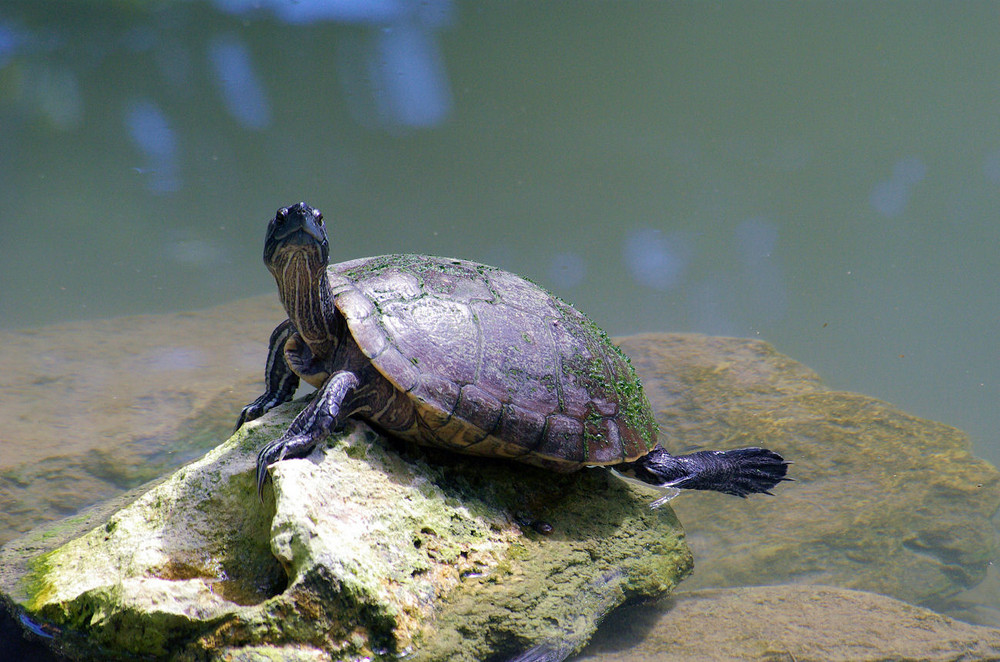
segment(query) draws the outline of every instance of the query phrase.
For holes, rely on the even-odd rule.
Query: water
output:
[[[24,329],[65,321],[196,309],[274,290],[260,259],[263,224],[276,208],[303,199],[326,213],[334,260],[390,252],[426,252],[484,261],[522,273],[573,302],[611,332],[688,331],[762,338],[816,369],[832,387],[866,393],[969,432],[978,455],[1000,463],[1000,357],[995,340],[1000,316],[1000,109],[997,102],[1000,7],[988,3],[754,4],[603,3],[283,2],[55,3],[6,1],[0,13],[0,329]],[[24,451],[5,439],[0,466]]]

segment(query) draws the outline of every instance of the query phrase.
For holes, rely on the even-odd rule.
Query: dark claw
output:
[[[257,491],[259,499],[263,504],[263,489],[270,475],[268,469],[270,465],[284,458],[285,453],[286,439],[282,437],[265,445],[258,454],[256,464],[256,473]]]
[[[243,408],[234,429],[234,433],[240,429],[246,422],[259,418],[262,414],[261,408],[255,402]]]
[[[274,399],[270,397],[265,393],[243,408],[234,429],[234,433],[240,429],[244,423],[257,419],[262,416],[269,409],[268,403]],[[276,406],[273,403],[271,407]]]
[[[257,492],[260,503],[263,505],[264,502],[263,497],[263,493],[264,487],[270,477],[270,476],[267,466],[262,470],[258,467],[257,474]]]
[[[263,489],[270,475],[266,467],[262,472],[258,466],[256,479],[257,481],[257,492],[260,503],[263,505],[264,502],[263,497]]]
[[[263,504],[263,489],[270,475],[268,470],[271,465],[285,459],[299,458],[307,456],[316,445],[316,441],[305,435],[295,435],[291,436],[284,436],[265,445],[258,454],[256,464],[256,476],[258,496]]]

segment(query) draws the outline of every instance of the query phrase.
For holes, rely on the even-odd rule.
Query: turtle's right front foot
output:
[[[265,394],[243,408],[235,426],[234,432],[239,430],[244,424],[260,417],[267,411],[267,407],[268,401],[274,399]]]
[[[288,458],[299,458],[308,455],[318,443],[331,432],[342,427],[344,417],[341,414],[341,407],[349,393],[358,386],[359,381],[356,375],[348,371],[339,371],[329,377],[307,406],[301,410],[281,437],[266,444],[258,454],[256,468],[257,489],[259,498],[263,501],[262,492],[268,476],[268,467],[275,462]],[[257,400],[248,409],[257,404],[261,399]],[[349,408],[347,413],[353,410]]]
[[[234,432],[238,431],[243,425],[245,423],[260,417],[263,413],[262,407],[258,406],[256,401],[243,408],[234,428]]]
[[[237,431],[246,423],[261,417],[271,409],[292,399],[294,391],[297,386],[297,377],[294,386],[289,389],[287,388],[277,393],[265,393],[243,408],[234,429],[234,433]]]

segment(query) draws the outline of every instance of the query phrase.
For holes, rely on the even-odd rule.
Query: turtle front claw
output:
[[[256,462],[256,474],[257,492],[259,500],[263,503],[263,489],[269,477],[268,467],[273,463],[284,459],[285,455],[286,439],[283,437],[276,440],[271,441],[262,448],[258,454]]]
[[[256,403],[256,401],[243,408],[239,416],[236,424],[234,428],[234,433],[240,429],[243,425],[245,423],[258,418],[263,414],[263,408]]]
[[[265,393],[243,408],[234,429],[234,433],[240,429],[243,424],[261,417],[271,409],[287,401],[291,398],[290,394],[284,394],[274,395],[269,393]]]
[[[256,464],[256,477],[258,498],[263,502],[263,489],[269,476],[269,466],[284,459],[300,458],[304,457],[310,453],[316,445],[316,440],[304,435],[290,436],[286,435],[265,445],[258,454]]]

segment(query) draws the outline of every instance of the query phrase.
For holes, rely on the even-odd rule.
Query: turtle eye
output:
[[[322,213],[318,210],[314,208],[313,213],[313,214],[317,222],[321,225],[323,225],[323,217]]]
[[[279,224],[284,222],[287,218],[288,213],[289,209],[286,207],[284,208],[279,208],[276,213],[275,219]]]

